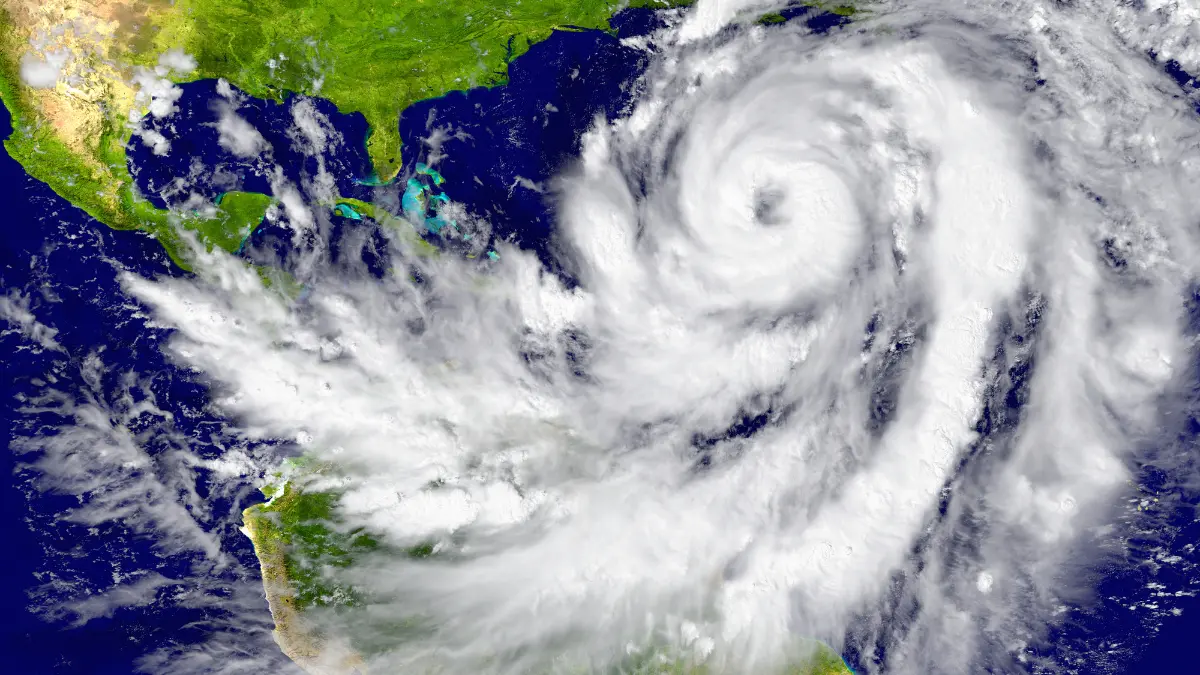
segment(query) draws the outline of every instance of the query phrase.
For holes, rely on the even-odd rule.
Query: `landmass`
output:
[[[191,232],[210,250],[216,245],[232,252],[261,220],[272,200],[268,195],[230,192],[215,203],[186,210],[158,209],[137,192],[126,161],[125,148],[140,116],[158,104],[152,92],[170,75],[186,75],[193,65],[181,50],[154,53],[145,36],[156,4],[123,0],[84,2],[80,0],[0,0],[0,97],[12,116],[13,133],[5,142],[6,150],[27,172],[86,213],[115,229],[140,229],[157,237],[175,263],[187,268],[187,248],[181,234]]]
[[[197,58],[195,77],[224,77],[251,95],[269,99],[288,91],[324,97],[344,112],[362,112],[371,128],[368,149],[378,181],[390,180],[400,168],[399,112],[416,101],[471,87],[500,85],[505,81],[508,63],[559,27],[603,28],[621,4],[602,0],[465,0],[451,4],[426,0],[341,0],[337,2],[294,2],[286,0],[178,0],[171,14],[176,20],[163,21],[155,40],[161,50],[178,46]]]
[[[143,114],[168,114],[172,104],[171,83],[203,78],[223,78],[252,96],[279,100],[289,93],[324,97],[346,113],[362,113],[370,128],[367,144],[375,183],[391,181],[401,167],[398,122],[401,111],[415,101],[473,87],[503,84],[509,62],[557,28],[602,28],[622,5],[601,0],[472,0],[451,4],[422,0],[349,0],[340,2],[271,0],[0,0],[0,98],[12,114],[14,131],[4,146],[28,173],[101,222],[118,229],[141,229],[158,237],[177,264],[187,267],[179,229],[193,231],[205,245],[233,250],[261,220],[271,200],[264,195],[233,194],[194,213],[181,214],[155,207],[138,194],[127,165],[125,150]]]

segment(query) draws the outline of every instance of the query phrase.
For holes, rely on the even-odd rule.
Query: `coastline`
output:
[[[331,643],[313,629],[297,606],[294,592],[286,571],[282,541],[270,531],[276,528],[259,504],[243,510],[243,525],[240,529],[251,541],[259,566],[265,594],[274,624],[273,637],[285,655],[310,675],[367,675],[366,667],[362,657],[342,644]]]

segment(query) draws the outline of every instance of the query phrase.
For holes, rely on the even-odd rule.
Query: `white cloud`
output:
[[[73,627],[83,626],[94,619],[111,617],[118,609],[147,606],[157,601],[159,592],[164,588],[178,582],[156,573],[150,573],[132,583],[118,585],[100,594],[93,595],[53,609],[58,618],[69,618]]]
[[[160,55],[157,66],[153,69],[140,66],[135,67],[131,82],[137,89],[135,99],[137,107],[148,109],[149,113],[157,118],[165,117],[176,111],[176,102],[182,94],[182,90],[171,81],[170,75],[188,75],[197,67],[195,59],[179,49],[171,49]],[[136,119],[136,111],[131,111],[131,120]]]
[[[162,73],[139,66],[134,71],[132,82],[137,88],[135,99],[138,105],[147,108],[150,114],[157,118],[163,118],[175,112],[176,108],[175,103],[182,94],[182,90],[165,77],[166,72]]]
[[[331,139],[339,138],[338,133],[326,117],[318,111],[311,99],[302,97],[296,99],[291,108],[294,122],[290,135],[294,141],[308,154],[317,154],[325,152]]]
[[[66,63],[71,57],[71,52],[65,48],[47,51],[40,55],[36,54],[31,50],[24,53],[20,62],[20,75],[23,82],[30,87],[39,88],[53,88],[57,82]]]
[[[236,102],[238,97],[230,82],[224,78],[219,78],[216,85],[216,90],[219,95],[231,101]]]
[[[256,128],[236,113],[235,109],[230,104],[217,104],[216,108],[220,119],[217,124],[220,145],[239,157],[252,158],[261,154],[270,147],[266,141]]]
[[[61,347],[55,339],[57,330],[39,322],[30,309],[30,297],[15,290],[9,290],[6,295],[0,297],[0,318],[12,326],[28,339],[36,343],[44,349],[59,351]]]
[[[272,184],[273,194],[279,201],[288,219],[299,231],[308,230],[314,226],[313,212],[309,207],[301,193],[292,185],[282,178],[282,172],[277,171]]]
[[[170,152],[171,145],[168,139],[162,134],[156,130],[148,127],[142,127],[134,133],[140,137],[144,145],[151,148],[153,153],[158,156],[165,156]]]
[[[337,197],[336,179],[328,172],[324,155],[332,145],[342,143],[341,135],[325,115],[318,110],[312,100],[306,97],[298,97],[292,105],[293,126],[289,129],[288,136],[301,151],[317,158],[317,169],[313,175],[305,177],[305,188],[310,197],[318,201],[327,201]]]
[[[172,48],[161,54],[158,60],[159,65],[169,68],[179,75],[187,75],[194,71],[197,65],[195,58],[181,50],[183,49]]]

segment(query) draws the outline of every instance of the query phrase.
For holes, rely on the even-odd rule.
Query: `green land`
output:
[[[38,108],[31,91],[21,83],[16,58],[0,58],[0,97],[12,115],[14,132],[5,142],[6,151],[32,176],[48,185],[71,203],[107,225],[119,229],[141,229],[155,236],[176,263],[186,267],[186,248],[180,237],[181,230],[191,231],[210,249],[215,245],[232,252],[260,221],[272,200],[266,195],[236,192],[224,194],[222,199],[204,212],[173,212],[157,208],[137,193],[127,168],[124,147],[130,132],[112,115],[98,115],[83,130],[91,135],[85,148],[70,148],[71,138],[64,138]],[[15,43],[20,32],[13,24],[11,14],[0,5],[0,56],[19,55],[21,46]]]
[[[176,4],[183,20],[168,23],[154,39],[161,47],[180,46],[198,59],[197,77],[224,77],[252,95],[272,99],[290,91],[328,98],[342,111],[363,113],[372,131],[367,146],[379,180],[392,179],[400,165],[399,113],[416,101],[475,86],[493,86],[505,82],[508,63],[561,27],[607,28],[609,18],[622,5],[604,0],[529,0],[503,2],[476,0],[448,3],[431,0],[342,0],[338,2],[297,2],[293,0],[181,0]]]
[[[172,213],[154,207],[138,194],[128,170],[124,148],[130,138],[129,111],[138,112],[132,76],[136,67],[153,68],[166,50],[179,49],[195,58],[195,70],[173,76],[176,81],[222,77],[253,96],[278,100],[291,93],[328,98],[344,113],[362,113],[369,126],[368,150],[377,182],[392,180],[401,165],[398,122],[401,112],[415,101],[477,86],[495,86],[505,82],[508,64],[557,28],[607,28],[610,16],[624,4],[602,0],[471,0],[451,4],[429,0],[148,0],[0,0],[0,97],[13,116],[14,133],[4,142],[8,152],[30,173],[80,209],[113,228],[146,230],[160,239],[175,262],[187,268],[176,229],[193,230],[205,245],[232,251],[261,220],[270,201],[266,196],[227,195],[219,207],[205,216]],[[49,47],[70,50],[75,82],[37,90],[23,84],[18,71],[31,41],[57,35]],[[673,3],[641,0],[634,4],[665,6]]]

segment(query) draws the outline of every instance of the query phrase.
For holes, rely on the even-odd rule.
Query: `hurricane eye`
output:
[[[753,196],[753,219],[758,224],[766,226],[773,226],[782,224],[786,219],[783,207],[786,200],[786,192],[778,186],[766,186],[756,190]]]

